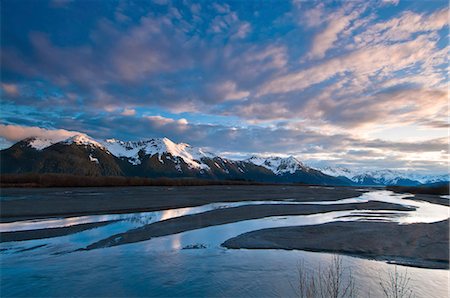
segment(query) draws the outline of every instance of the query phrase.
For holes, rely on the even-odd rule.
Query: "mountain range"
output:
[[[450,180],[448,175],[436,176],[423,176],[407,174],[388,170],[378,171],[356,171],[343,168],[314,168],[306,165],[292,156],[288,157],[269,156],[271,157],[253,156],[244,160],[235,160],[224,158],[212,153],[185,143],[175,143],[167,138],[154,138],[145,140],[126,142],[114,139],[99,141],[82,134],[58,141],[33,137],[20,141],[9,148],[0,151],[0,168],[2,174],[35,173],[59,173],[92,176],[109,176],[190,178],[240,180],[246,180],[277,183],[298,183],[328,185],[403,185],[409,186],[438,182]]]

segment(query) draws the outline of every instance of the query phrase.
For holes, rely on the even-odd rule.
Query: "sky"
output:
[[[96,139],[114,138],[126,141],[166,136],[174,141],[204,147],[218,154],[233,158],[245,158],[252,154],[295,156],[306,163],[354,168],[394,169],[436,174],[447,173],[449,153],[448,74],[449,10],[447,1],[274,1],[174,1],[168,0],[138,1],[2,0],[1,4],[1,89],[0,145],[2,149],[26,137],[35,136],[56,139],[82,132]]]

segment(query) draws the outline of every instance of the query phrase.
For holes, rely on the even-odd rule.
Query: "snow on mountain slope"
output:
[[[348,169],[340,167],[333,168],[329,167],[328,167],[320,169],[321,168],[316,168],[319,170],[323,173],[330,176],[339,177],[345,177],[353,181],[352,179],[355,175],[356,174]]]
[[[157,154],[160,162],[164,163],[162,156],[165,152],[175,157],[180,157],[189,167],[206,170],[210,168],[202,162],[202,158],[211,158],[215,156],[214,154],[204,151],[200,148],[196,148],[184,143],[180,143],[178,144],[173,142],[167,138],[155,138],[149,140],[130,142],[125,142],[113,139],[109,139],[104,142],[104,146],[115,156],[128,158],[131,163],[135,165],[140,164],[139,152],[143,151],[145,154],[152,155]]]
[[[107,151],[117,157],[126,157],[132,164],[137,165],[141,163],[138,152],[142,152],[147,155],[153,155],[157,154],[160,162],[165,163],[161,156],[165,153],[172,155],[175,159],[173,160],[176,164],[179,160],[175,157],[180,157],[189,167],[204,170],[208,170],[209,166],[202,162],[202,158],[212,158],[216,156],[200,148],[193,147],[187,144],[183,143],[176,144],[167,138],[157,138],[140,141],[130,142],[126,142],[114,139],[109,139],[102,142],[96,140],[84,134],[80,134],[61,140],[54,140],[38,138],[30,138],[28,142],[31,147],[38,150],[42,150],[56,143],[73,144],[95,147]]]
[[[67,138],[51,139],[34,137],[27,139],[29,146],[37,150],[42,150],[54,144],[58,143],[73,144],[89,146],[97,147],[105,150],[104,146],[97,141],[90,137],[84,134],[78,134],[80,135],[75,135],[71,137]]]
[[[323,173],[332,176],[337,177],[342,176],[347,178],[356,183],[363,183],[370,180],[377,184],[384,185],[393,185],[397,184],[401,180],[408,180],[415,181],[421,184],[440,182],[445,181],[449,181],[449,175],[424,175],[416,173],[404,171],[384,170],[355,170],[339,167],[334,168],[330,167],[326,167],[322,168],[316,168]]]
[[[33,148],[37,150],[43,150],[43,149],[48,147],[55,143],[55,141],[54,140],[39,138],[30,138],[29,141],[29,145]]]
[[[274,156],[265,157],[259,156],[252,156],[244,161],[249,162],[259,166],[262,166],[270,170],[274,173],[278,175],[288,173],[292,174],[299,170],[304,170],[308,171],[308,168],[302,164],[302,163],[292,156],[285,158]]]
[[[96,147],[101,149],[105,149],[105,145],[104,147],[101,143],[86,135],[83,135],[79,134],[81,135],[76,135],[65,140],[61,143],[70,144],[68,145],[72,144],[88,146]]]

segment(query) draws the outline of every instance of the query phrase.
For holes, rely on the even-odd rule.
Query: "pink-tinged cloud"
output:
[[[406,11],[397,17],[384,21],[379,22],[368,26],[366,30],[356,35],[352,38],[352,42],[347,42],[347,47],[358,48],[364,47],[376,44],[406,41],[410,39],[415,35],[420,34],[428,34],[429,37],[435,38],[435,35],[430,33],[435,32],[449,25],[449,9],[445,8],[428,14],[421,14],[410,11]]]
[[[11,96],[18,96],[19,94],[19,87],[15,84],[2,83],[1,86],[2,90],[7,94]]]
[[[122,111],[121,115],[126,116],[134,116],[136,114],[136,110],[134,109],[126,108]]]
[[[237,90],[237,85],[235,82],[231,81],[226,81],[224,82],[219,84],[215,86],[214,85],[214,90],[217,94],[221,95],[223,100],[236,100],[244,98],[250,95],[249,91]]]
[[[361,82],[361,84],[369,84],[373,75],[376,75],[375,80],[381,80],[386,78],[392,73],[425,61],[433,52],[435,48],[435,43],[431,42],[426,36],[419,36],[414,40],[403,43],[398,43],[391,45],[380,45],[364,48],[326,61],[318,65],[279,77],[263,85],[257,95],[260,96],[268,94],[285,93],[295,91],[299,91],[329,79],[339,74],[346,74]]]
[[[183,126],[188,124],[188,122],[186,119],[182,118],[177,120],[170,118],[165,117],[158,115],[154,116],[144,116],[144,118],[148,120],[153,124],[159,126],[161,126],[171,124],[179,125]]]
[[[82,134],[84,134],[76,131],[71,131],[63,129],[47,129],[38,127],[34,127],[15,125],[8,125],[0,124],[0,137],[2,137],[9,141],[16,142],[28,138],[32,137],[36,137],[50,140],[56,142],[64,140],[72,136]]]
[[[335,43],[338,39],[339,34],[341,34],[344,30],[350,26],[350,23],[358,17],[360,13],[359,11],[354,11],[351,13],[345,15],[337,14],[330,20],[325,29],[315,36],[310,50],[307,55],[307,57],[312,59],[319,58],[323,58],[328,50],[332,48]]]

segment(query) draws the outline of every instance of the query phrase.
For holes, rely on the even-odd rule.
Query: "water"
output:
[[[276,296],[289,297],[296,294],[291,285],[295,285],[298,261],[303,259],[310,270],[329,262],[330,254],[298,251],[268,250],[228,250],[219,246],[226,240],[245,232],[272,227],[316,224],[340,220],[365,219],[366,214],[381,213],[379,218],[404,224],[412,222],[433,222],[448,218],[448,207],[419,201],[408,200],[406,196],[384,191],[374,191],[357,198],[328,202],[260,201],[210,204],[203,206],[134,214],[89,216],[61,219],[19,222],[0,225],[1,230],[17,230],[34,228],[67,226],[75,223],[114,220],[120,221],[105,226],[62,237],[18,242],[2,243],[1,296],[201,296],[237,297],[242,296]],[[365,202],[371,200],[398,203],[416,207],[414,212],[393,212],[398,216],[392,216],[392,211],[374,210],[337,211],[303,216],[283,216],[243,221],[200,229],[121,246],[88,251],[65,253],[121,232],[160,220],[222,208],[226,208],[252,204],[276,203],[281,204],[336,204]],[[379,297],[381,293],[378,283],[393,266],[382,262],[343,256],[344,265],[352,269],[357,284],[362,285],[359,293],[361,297],[367,296],[369,290],[372,297]],[[407,268],[416,297],[448,297],[448,270],[439,270]],[[199,244],[205,249],[181,249]]]
[[[30,220],[20,221],[8,223],[0,223],[0,232],[14,231],[31,230],[47,228],[66,227],[80,224],[111,221],[135,221],[137,227],[155,222],[182,216],[201,213],[217,209],[228,208],[250,205],[273,204],[297,204],[297,202],[285,201],[244,201],[241,202],[213,203],[196,207],[179,208],[159,211],[138,213],[116,214],[84,216],[62,218]]]
[[[395,194],[389,191],[374,191],[363,194],[360,197],[329,201],[297,202],[292,200],[264,201],[250,201],[219,203],[213,203],[196,207],[179,208],[153,212],[84,216],[62,218],[30,220],[7,223],[0,223],[0,232],[13,231],[30,230],[48,228],[65,227],[79,224],[112,221],[130,221],[136,223],[130,227],[136,227],[155,222],[182,216],[201,213],[217,209],[228,208],[251,205],[274,204],[294,204],[298,205],[305,204],[330,205],[357,203],[363,203],[371,201],[376,201],[399,204],[417,209],[413,212],[397,212],[406,215],[397,221],[401,223],[416,223],[421,222],[428,223],[443,220],[449,217],[449,207],[430,203],[424,201],[410,200],[406,200],[412,195],[405,195]]]

